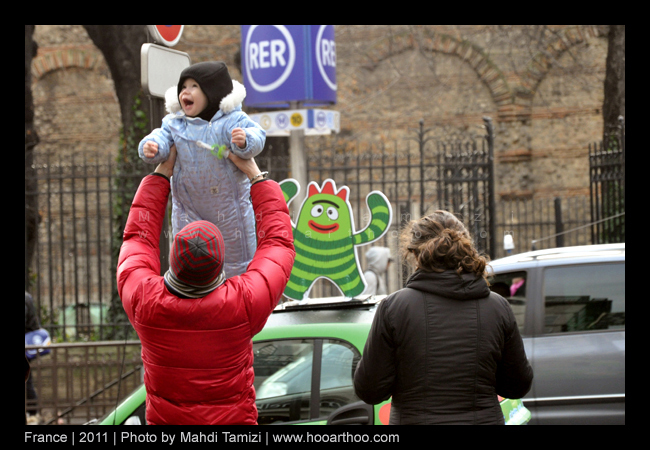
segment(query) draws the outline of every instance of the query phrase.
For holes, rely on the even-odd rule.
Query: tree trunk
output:
[[[38,213],[38,205],[37,186],[34,169],[32,168],[34,147],[39,143],[38,135],[34,127],[34,106],[31,85],[32,80],[31,73],[31,62],[37,51],[37,45],[33,40],[33,36],[35,25],[25,25],[25,290],[29,290],[29,269],[34,251],[36,242],[38,224],[40,220]]]
[[[133,129],[134,117],[133,107],[136,96],[142,91],[140,54],[142,45],[148,41],[146,25],[83,25],[89,36],[104,56],[111,73],[120,106],[125,142],[128,142],[126,134]],[[143,101],[141,107],[142,111],[149,117],[149,102]]]
[[[606,73],[604,87],[604,100],[603,109],[604,131],[604,141],[607,142],[609,133],[617,129],[619,122],[619,116],[625,117],[625,25],[610,25],[608,40],[608,52],[606,62]]]

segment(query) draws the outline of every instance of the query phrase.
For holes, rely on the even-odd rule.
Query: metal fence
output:
[[[106,342],[52,344],[46,347],[51,351],[48,355],[38,356],[30,362],[31,369],[30,380],[36,394],[36,398],[26,399],[26,409],[31,415],[40,417],[39,423],[47,425],[80,424],[102,417],[116,407],[116,402],[124,398],[142,383],[143,373],[139,341],[104,341]],[[39,349],[37,346],[26,346],[26,349]]]
[[[625,127],[624,118],[620,116],[618,127],[608,130],[603,141],[589,146],[590,184],[591,214],[593,224],[591,228],[593,243],[625,242]]]
[[[501,257],[526,251],[547,248],[582,245],[588,245],[592,243],[588,196],[574,196],[564,198],[524,199],[510,200],[498,202],[496,206],[496,226],[498,241],[496,256]],[[509,252],[503,248],[504,235],[512,235],[515,250]]]
[[[36,192],[26,192],[25,196],[36,195],[38,200],[37,240],[31,266],[24,269],[31,282],[31,292],[38,307],[43,325],[61,342],[69,339],[102,340],[107,338],[109,328],[116,326],[109,318],[111,302],[115,292],[115,272],[117,251],[121,242],[121,235],[131,199],[142,176],[142,164],[116,164],[114,156],[92,161],[73,155],[53,161],[47,156],[35,159],[33,170],[27,173],[36,178]]]
[[[396,257],[399,253],[399,230],[406,222],[436,209],[447,209],[462,218],[482,251],[494,258],[507,255],[503,245],[503,235],[512,234],[516,253],[536,248],[593,243],[594,237],[591,229],[590,204],[586,197],[557,199],[494,201],[492,145],[494,138],[490,120],[485,119],[483,131],[472,135],[437,136],[420,122],[407,143],[371,144],[349,142],[334,144],[327,140],[308,142],[308,179],[319,182],[331,177],[339,186],[348,185],[357,230],[363,228],[370,219],[364,197],[372,190],[382,190],[393,206],[393,222],[389,231],[376,245],[388,246]],[[53,160],[46,157],[36,158],[30,176],[35,176],[40,218],[36,248],[31,266],[24,269],[31,274],[31,292],[39,309],[43,324],[59,342],[71,339],[104,340],[113,336],[113,330],[125,322],[125,316],[115,315],[121,308],[115,285],[115,267],[123,228],[132,197],[143,175],[153,170],[138,161],[130,164],[116,163],[113,158],[90,161],[84,158],[72,156]],[[288,160],[261,157],[257,163],[277,181],[287,176]],[[389,275],[389,288],[394,291],[402,286],[408,272],[396,263]],[[314,286],[313,295],[340,295],[334,287],[325,282],[323,288]],[[365,267],[365,247],[358,247],[360,263]],[[166,257],[163,245],[161,259]]]
[[[433,128],[425,128],[423,121],[411,132],[409,141],[390,144],[382,143],[344,142],[335,143],[325,140],[310,145],[308,161],[308,180],[320,183],[329,178],[335,180],[337,187],[348,186],[350,190],[350,201],[357,230],[364,227],[372,220],[364,200],[372,190],[379,190],[386,195],[391,204],[393,212],[393,222],[388,233],[379,241],[371,245],[387,246],[396,257],[399,253],[399,231],[406,223],[438,209],[451,211],[464,221],[480,251],[493,257],[496,253],[495,224],[493,215],[494,207],[493,143],[494,135],[491,120],[485,117],[483,131],[477,134],[436,136]],[[402,288],[409,274],[408,268],[396,264],[388,277],[388,286],[390,291]],[[341,295],[329,281],[317,281],[312,290],[314,296]],[[370,247],[359,246],[357,250],[362,268],[366,267],[364,254]]]

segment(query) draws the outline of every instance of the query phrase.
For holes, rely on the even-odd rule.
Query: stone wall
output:
[[[601,113],[607,49],[606,28],[595,26],[365,26],[336,26],[338,103],[331,108],[341,112],[341,134],[336,138],[389,142],[406,139],[422,118],[438,137],[451,132],[483,133],[483,116],[493,117],[496,133],[497,198],[535,198],[587,194],[589,189],[587,144],[600,140],[602,129]],[[117,151],[119,146],[120,114],[109,71],[101,54],[93,45],[81,25],[38,25],[34,37],[40,50],[32,65],[37,130],[41,139],[36,151],[38,155],[84,154],[90,159]],[[239,26],[189,26],[175,49],[189,53],[193,62],[222,59],[230,66],[233,77],[242,81],[237,65],[240,42]]]

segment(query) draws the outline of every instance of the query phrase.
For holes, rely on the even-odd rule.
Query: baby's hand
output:
[[[155,156],[158,152],[158,145],[156,142],[152,141],[148,141],[144,144],[143,149],[143,153],[145,157],[151,158]]]
[[[235,128],[232,132],[232,142],[236,144],[239,148],[243,148],[242,149],[246,147],[246,135],[245,131],[241,128]]]

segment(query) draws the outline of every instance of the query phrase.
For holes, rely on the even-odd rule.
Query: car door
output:
[[[533,390],[525,399],[525,405],[531,410],[534,424],[625,424],[625,261],[587,264],[570,264],[539,267],[538,273],[541,278],[541,297],[534,300],[541,302],[541,317],[537,318],[538,329],[533,338],[527,340],[527,352],[532,358],[535,379]]]
[[[345,423],[372,424],[374,420],[373,408],[362,403],[354,393],[353,382],[354,369],[359,361],[360,353],[353,345],[343,340],[315,338],[304,339],[279,339],[254,342],[254,359],[256,399],[259,424],[326,424],[328,419],[340,412]]]

